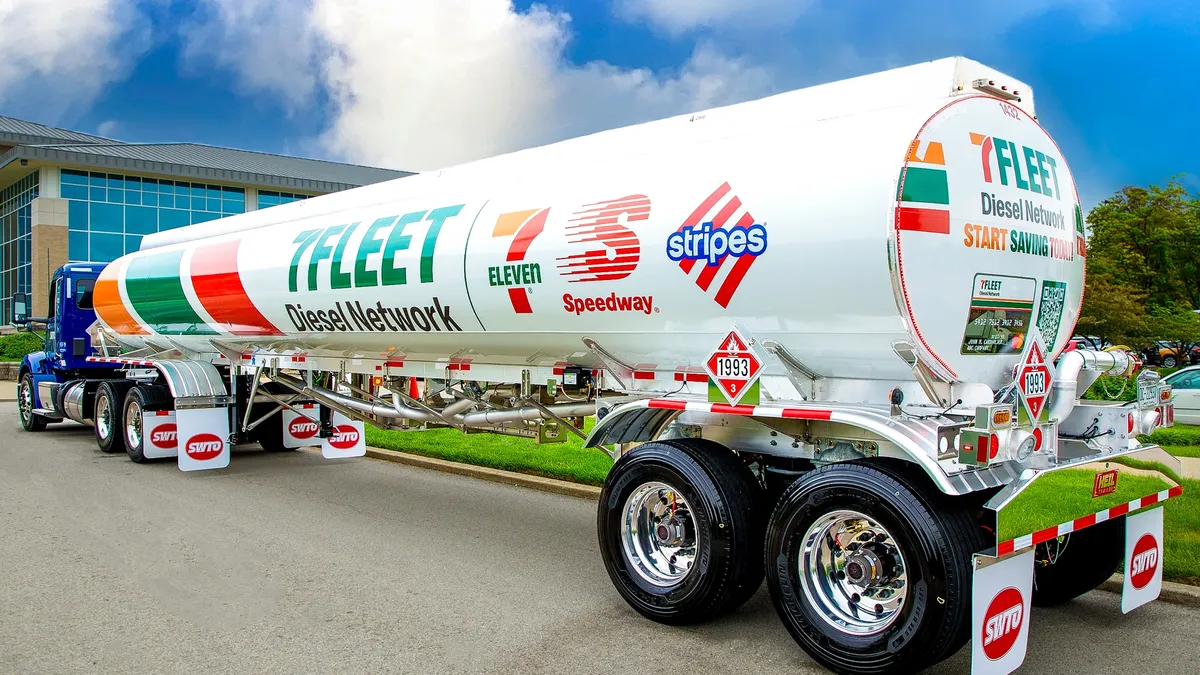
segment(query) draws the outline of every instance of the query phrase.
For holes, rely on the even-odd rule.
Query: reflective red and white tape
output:
[[[729,414],[746,416],[812,420],[830,420],[835,417],[832,410],[770,406],[735,405],[674,399],[652,399],[647,402],[647,407],[652,409],[673,410],[719,414]]]
[[[1182,495],[1183,491],[1182,486],[1176,486],[1167,490],[1140,498],[1081,518],[1000,543],[997,548],[997,556],[1004,556],[1088,527],[1167,500]]]
[[[93,363],[109,363],[129,365],[143,367],[155,367],[154,363],[150,361],[134,360],[125,359],[113,357],[87,357],[85,361]]]

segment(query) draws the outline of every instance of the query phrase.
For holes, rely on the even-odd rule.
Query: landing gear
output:
[[[800,478],[787,489],[772,514],[767,532],[766,555],[769,587],[775,608],[794,639],[812,658],[837,673],[915,672],[940,661],[960,649],[968,640],[970,620],[971,556],[983,546],[978,527],[966,511],[935,495],[931,497],[911,483],[904,474],[884,467],[841,463],[820,468]]]
[[[742,605],[761,586],[761,491],[752,473],[732,451],[714,442],[694,438],[643,444],[617,461],[606,482],[599,503],[598,523],[599,543],[606,567],[619,593],[634,609],[650,619],[667,624],[686,624],[703,622]]]

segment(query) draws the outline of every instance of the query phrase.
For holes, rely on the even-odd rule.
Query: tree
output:
[[[1147,316],[1145,310],[1146,293],[1138,288],[1117,282],[1108,273],[1088,274],[1083,308],[1078,323],[1078,332],[1098,336],[1101,340],[1117,344],[1132,341],[1147,334]]]
[[[1172,307],[1156,308],[1150,317],[1148,324],[1151,336],[1170,342],[1181,364],[1186,363],[1186,355],[1190,354],[1193,348],[1200,345],[1200,317],[1187,305],[1179,305]]]

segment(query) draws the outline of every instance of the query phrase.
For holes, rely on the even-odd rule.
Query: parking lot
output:
[[[86,428],[60,425],[38,435],[21,432],[12,403],[3,403],[0,423],[8,439],[0,456],[0,553],[0,673],[120,672],[708,672],[771,673],[820,672],[784,632],[763,590],[737,613],[709,625],[674,629],[646,621],[626,607],[609,583],[597,552],[593,502],[371,460],[326,461],[313,452],[271,455],[249,448],[235,453],[229,470],[184,475],[171,464],[135,465],[122,455],[99,454]],[[1062,609],[1034,611],[1029,655],[1022,673],[1192,673],[1199,657],[1200,611],[1159,602],[1122,617],[1116,594],[1095,592]],[[969,673],[969,649],[936,668],[937,673]]]

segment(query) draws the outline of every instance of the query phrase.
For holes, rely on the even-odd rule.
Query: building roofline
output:
[[[96,147],[90,144],[52,145],[19,145],[0,156],[0,170],[21,159],[79,166],[95,170],[128,172],[170,176],[198,181],[209,181],[239,184],[270,189],[279,188],[320,193],[327,193],[358,187],[359,184],[313,180],[181,164],[122,158],[83,152],[74,152],[67,148],[74,146]],[[413,174],[410,172],[398,172],[397,178]],[[111,144],[116,148],[127,144],[116,142]]]
[[[52,142],[36,144],[26,144],[38,147],[46,147],[69,151],[71,147],[80,146],[91,148],[100,148],[111,147],[115,148],[164,147],[190,146],[199,148],[221,150],[239,153],[250,154],[273,158],[279,158],[302,161],[308,163],[317,163],[340,167],[348,167],[373,169],[410,175],[414,172],[393,169],[371,165],[339,162],[331,160],[268,152],[186,141],[170,142],[132,142],[114,141],[102,143],[89,143],[67,142],[57,140]]]

